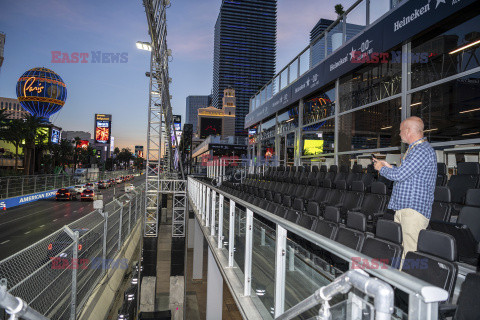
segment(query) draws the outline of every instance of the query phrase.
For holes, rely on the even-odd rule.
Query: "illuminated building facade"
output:
[[[186,98],[186,119],[185,123],[192,124],[193,126],[193,132],[197,132],[197,117],[199,108],[206,108],[210,106],[212,102],[212,96],[208,95],[194,96],[193,95]]]
[[[236,135],[235,134],[236,102],[235,91],[234,89],[229,88],[224,90],[224,95],[222,99],[222,108],[220,109],[211,106],[206,108],[202,108],[198,109],[198,121],[197,126],[198,130],[197,134],[201,139],[206,138],[211,135],[218,135],[223,137]]]
[[[10,98],[0,97],[0,110],[5,110],[8,119],[22,119],[26,117],[29,113],[25,110],[23,108],[17,99]]]
[[[350,167],[353,163],[371,164],[371,154],[384,155],[387,159],[400,159],[407,147],[400,139],[400,122],[410,116],[417,116],[423,119],[425,124],[424,134],[437,152],[437,161],[448,163],[450,157],[458,147],[471,148],[469,156],[477,162],[480,143],[480,8],[475,0],[449,2],[405,1],[395,8],[385,6],[384,10],[370,2],[369,14],[359,18],[353,14],[344,21],[366,24],[349,39],[347,24],[338,19],[330,31],[324,30],[320,37],[332,37],[341,30],[342,45],[335,51],[330,51],[316,64],[309,63],[316,52],[309,46],[253,96],[250,102],[250,110],[245,119],[245,127],[249,133],[249,158],[259,162],[270,157],[276,165],[334,164]],[[353,7],[348,12],[365,12],[364,7]],[[280,90],[267,90],[272,87]],[[421,15],[412,14],[421,11]]]
[[[236,89],[237,106],[235,128],[235,135],[247,135],[244,126],[244,119],[249,109],[249,98],[265,83],[272,78],[275,72],[276,46],[276,20],[277,0],[265,0],[261,1],[255,0],[231,1],[223,0],[215,26],[214,39],[214,61],[212,106],[220,109],[223,90],[229,87]]]

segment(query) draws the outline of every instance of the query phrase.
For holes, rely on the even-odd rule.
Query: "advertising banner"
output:
[[[95,143],[109,144],[110,142],[111,128],[111,124],[112,116],[108,114],[95,114]]]

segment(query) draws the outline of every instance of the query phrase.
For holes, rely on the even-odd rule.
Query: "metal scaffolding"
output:
[[[169,84],[171,80],[168,72],[168,61],[172,51],[168,49],[166,39],[167,34],[166,15],[166,9],[170,4],[170,0],[143,0],[151,39],[151,54],[149,102],[149,108],[147,140],[147,159],[145,223],[144,236],[149,237],[156,237],[158,233],[158,220],[160,208],[161,182],[172,177],[178,180],[178,174],[174,174],[173,167],[172,137],[177,138],[175,129],[172,125],[172,110],[170,102]],[[184,236],[186,201],[183,201],[182,212],[175,204],[178,196],[174,195],[173,219],[175,227],[173,236]],[[183,165],[180,160],[180,172],[184,181]]]

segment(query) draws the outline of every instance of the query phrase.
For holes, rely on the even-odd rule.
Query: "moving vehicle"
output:
[[[84,187],[86,188],[84,189],[89,189],[93,190],[97,189],[95,187],[95,184],[93,183],[86,183]]]
[[[98,188],[101,189],[107,189],[110,185],[108,181],[102,180],[103,181],[99,181],[98,184]]]
[[[135,188],[133,184],[129,183],[125,184],[125,192],[130,192],[134,190]]]
[[[115,180],[116,183],[119,184],[123,182],[123,179],[121,177],[117,177]]]
[[[81,185],[75,185],[77,186],[73,186],[75,187],[73,188],[76,193],[78,194],[82,193],[85,189],[85,187]]]
[[[87,200],[94,201],[95,194],[94,190],[90,189],[85,189],[81,194],[81,201]]]
[[[77,193],[74,189],[62,188],[56,192],[56,195],[55,200],[77,200]]]

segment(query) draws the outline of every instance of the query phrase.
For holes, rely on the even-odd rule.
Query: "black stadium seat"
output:
[[[435,220],[444,221],[448,222],[450,220],[451,204],[451,193],[449,188],[445,187],[437,186],[435,189],[434,197],[434,201],[432,207],[431,220]]]
[[[460,262],[464,262],[471,265],[475,265],[479,257],[480,227],[480,189],[472,189],[467,191],[466,204],[461,210],[456,223],[452,223],[439,221],[430,221],[430,228],[437,231],[447,233],[454,237],[457,243],[459,260]]]
[[[381,220],[377,220],[376,233],[374,238],[370,237],[365,238],[361,252],[366,255],[379,260],[395,268],[399,269],[403,250],[402,243],[402,230],[400,224],[387,220]]]
[[[340,225],[340,226],[334,240],[352,249],[359,251],[361,250],[365,238],[366,224],[366,219],[364,215],[360,213],[353,212],[349,212],[348,215],[346,227]]]
[[[446,164],[444,163],[437,163],[437,173],[436,186],[444,186],[446,185],[448,176],[447,175],[447,171]]]
[[[350,191],[353,182],[356,181],[361,181],[362,179],[363,173],[363,169],[361,165],[356,165],[358,164],[354,165],[351,171],[352,172],[349,172],[345,180],[347,185],[347,187]]]
[[[479,180],[480,170],[480,164],[471,162],[464,162],[462,163],[458,163],[457,175],[451,176],[447,184],[451,191],[452,195],[452,203],[463,205],[465,201],[467,190],[477,188]]]
[[[326,207],[325,209],[324,218],[319,218],[317,221],[313,230],[315,232],[330,239],[334,239],[338,230],[340,220],[340,216],[338,212],[335,208],[331,207]]]

